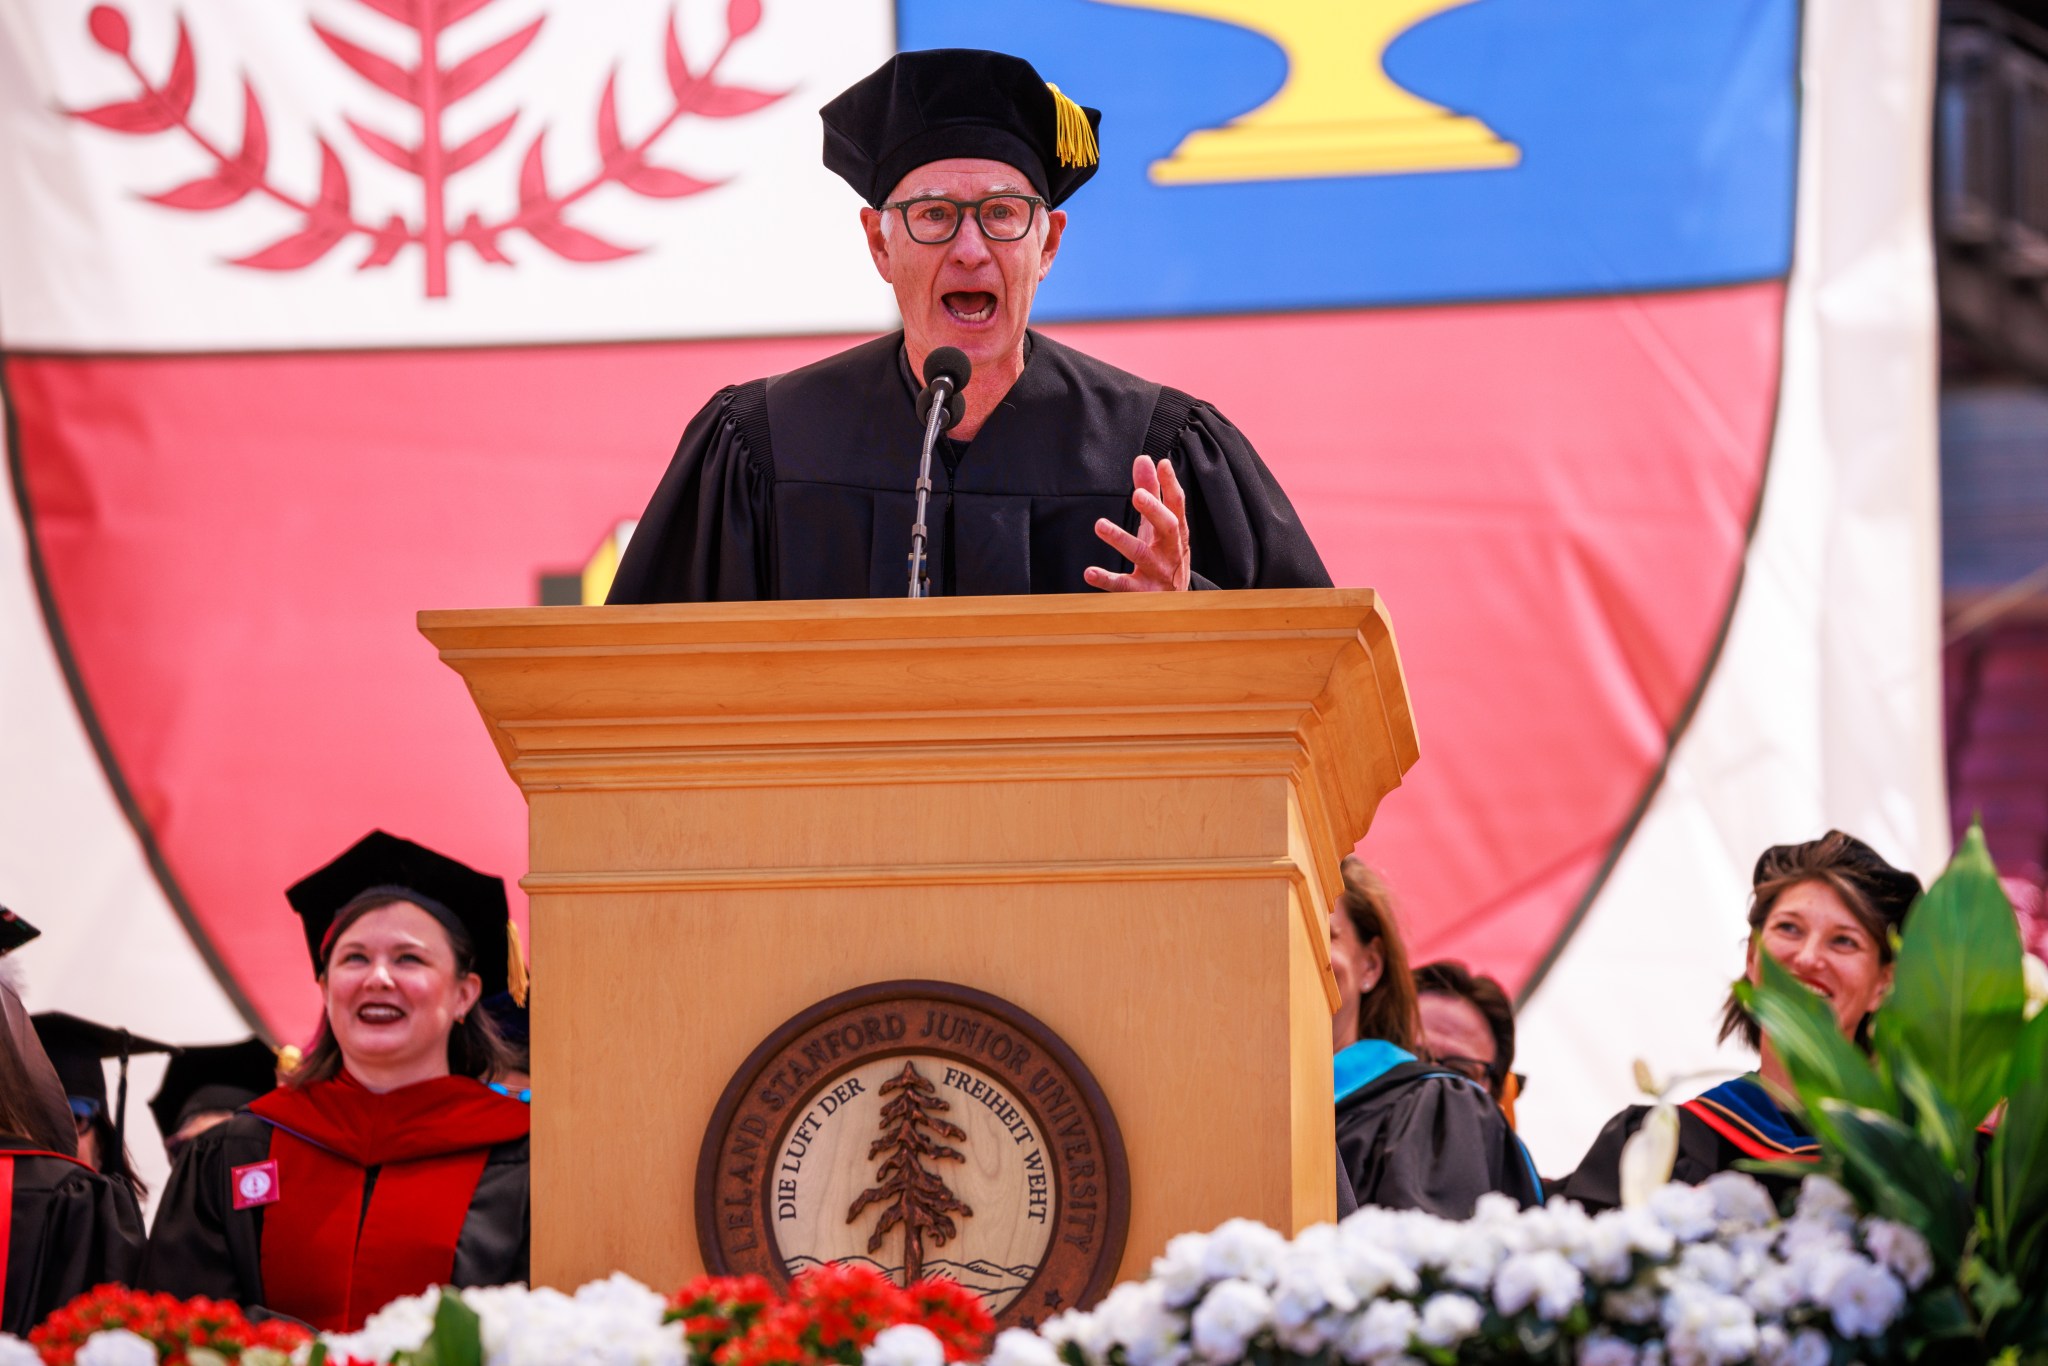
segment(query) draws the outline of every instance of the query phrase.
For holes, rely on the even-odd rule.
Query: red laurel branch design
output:
[[[665,38],[665,69],[673,105],[649,132],[629,139],[618,128],[615,66],[600,95],[597,118],[598,169],[564,193],[549,190],[543,159],[544,128],[533,137],[519,169],[516,211],[492,223],[473,212],[451,231],[446,204],[447,181],[492,153],[510,137],[520,116],[516,110],[474,134],[451,142],[444,124],[450,109],[500,76],[538,37],[545,16],[448,65],[441,46],[447,29],[489,7],[495,0],[356,0],[413,32],[419,60],[408,67],[314,22],[314,34],[359,77],[419,110],[419,141],[411,145],[349,117],[342,120],[356,140],[376,157],[420,180],[423,204],[417,222],[395,213],[374,227],[356,216],[346,165],[324,136],[316,138],[322,159],[319,189],[311,199],[295,195],[270,180],[268,127],[255,86],[244,76],[244,123],[239,148],[231,153],[190,119],[198,80],[194,48],[181,15],[170,69],[159,84],[132,57],[130,22],[114,4],[95,5],[87,29],[98,46],[122,59],[140,90],[129,99],[66,113],[99,127],[134,136],[180,130],[214,162],[209,174],[144,198],[163,207],[196,212],[223,209],[256,193],[298,214],[298,229],[232,265],[286,272],[311,266],[352,235],[370,239],[358,270],[387,267],[410,245],[422,248],[427,298],[446,298],[448,253],[453,242],[467,243],[486,263],[512,265],[500,240],[515,229],[572,263],[607,261],[638,254],[566,221],[565,210],[608,183],[648,198],[673,199],[701,193],[719,184],[650,161],[655,143],[686,115],[724,119],[757,112],[785,95],[718,83],[717,73],[736,44],[759,26],[762,0],[727,0],[725,41],[702,71],[693,71],[683,50],[672,8]]]

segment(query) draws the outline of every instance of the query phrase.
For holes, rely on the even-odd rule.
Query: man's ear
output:
[[[878,272],[884,281],[893,284],[888,244],[883,228],[884,211],[864,207],[859,212],[869,251]]]
[[[1041,250],[1041,257],[1038,279],[1042,281],[1051,268],[1060,246],[1067,217],[1065,210],[1047,209],[1046,214],[1048,228]]]

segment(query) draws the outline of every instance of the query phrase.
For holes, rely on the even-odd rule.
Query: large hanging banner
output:
[[[893,326],[892,302],[864,253],[853,194],[819,165],[818,105],[897,49],[969,45],[1013,50],[1103,117],[1103,170],[1080,194],[1036,320],[1072,345],[1215,402],[1260,447],[1341,583],[1382,589],[1394,611],[1425,756],[1363,850],[1397,887],[1418,959],[1459,956],[1529,993],[1561,962],[1646,815],[1728,640],[1783,423],[1800,217],[1821,202],[1802,180],[1802,7],[1794,0],[1647,6],[1628,0],[793,0],[117,0],[0,0],[0,359],[21,559],[0,568],[2,757],[68,774],[75,796],[0,828],[0,865],[61,902],[80,863],[126,869],[53,908],[69,963],[94,965],[93,999],[143,999],[172,979],[209,1029],[235,1009],[290,1038],[307,1032],[316,1001],[281,888],[375,825],[513,876],[524,870],[524,814],[457,683],[413,630],[418,608],[533,604],[544,576],[576,572],[648,496],[685,421],[719,386],[798,365]],[[1867,776],[1899,857],[1937,856],[1940,792],[1917,747],[1935,712],[1907,678],[1886,707]],[[1648,969],[1711,986],[1738,965],[1659,952],[1663,926],[1708,905],[1739,934],[1741,887],[1718,865],[1630,919]],[[1932,33],[1813,49],[1808,5],[1807,74],[1824,56],[1852,80],[1917,74]],[[1814,747],[1830,677],[1816,637],[1786,632],[1780,685],[1799,702],[1794,748]],[[1931,383],[1924,337],[1908,325],[1859,339],[1873,384]],[[120,947],[176,916],[193,948],[175,963]],[[1800,492],[1816,535],[1850,512],[1841,482]],[[1825,587],[1851,613],[1897,583],[1889,570]],[[1882,509],[1909,551],[1932,504],[1907,497]],[[1559,1118],[1560,1134],[1612,1098],[1612,1087]]]

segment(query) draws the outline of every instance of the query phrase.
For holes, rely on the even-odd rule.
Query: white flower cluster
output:
[[[1724,1173],[1699,1186],[1663,1186],[1645,1207],[1591,1215],[1567,1200],[1524,1212],[1504,1196],[1485,1196],[1470,1220],[1455,1222],[1416,1212],[1363,1209],[1337,1226],[1317,1225],[1293,1240],[1244,1219],[1171,1240],[1146,1281],[1121,1284],[1094,1310],[1068,1312],[1033,1333],[1013,1330],[1000,1336],[987,1366],[1227,1366],[1255,1355],[1340,1358],[1350,1366],[1414,1366],[1418,1359],[1482,1361],[1560,1342],[1575,1345],[1578,1366],[1827,1366],[1834,1341],[1864,1341],[1883,1335],[1933,1269],[1926,1242],[1911,1228],[1858,1217],[1845,1192],[1822,1177],[1808,1177],[1793,1217],[1782,1220],[1763,1186],[1744,1174]]]
[[[688,1355],[681,1324],[663,1324],[666,1304],[662,1296],[620,1272],[607,1279],[588,1283],[570,1296],[549,1288],[529,1289],[521,1284],[454,1291],[478,1317],[486,1366],[684,1366]],[[398,1353],[417,1351],[432,1331],[441,1291],[396,1300],[371,1316],[357,1333],[324,1335],[330,1362],[390,1363]]]

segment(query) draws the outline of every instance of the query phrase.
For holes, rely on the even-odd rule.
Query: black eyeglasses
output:
[[[950,242],[957,234],[966,214],[972,212],[985,239],[1005,243],[1023,238],[1031,228],[1037,208],[1046,202],[1039,197],[1019,194],[997,194],[974,201],[959,201],[933,195],[886,203],[881,208],[900,210],[912,240],[921,244],[934,245]]]

